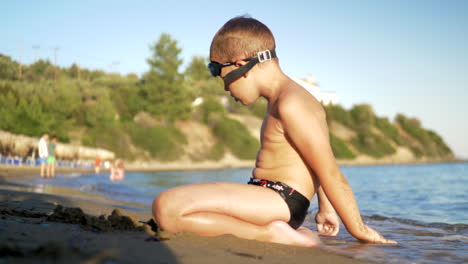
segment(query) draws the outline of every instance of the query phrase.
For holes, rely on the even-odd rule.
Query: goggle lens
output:
[[[211,62],[208,64],[208,68],[213,77],[216,77],[220,75],[221,71],[222,65],[216,62]]]

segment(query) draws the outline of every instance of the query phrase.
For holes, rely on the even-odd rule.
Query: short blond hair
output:
[[[210,58],[215,57],[221,63],[252,57],[257,55],[257,52],[262,51],[267,49],[272,50],[276,48],[274,36],[268,27],[259,21],[253,18],[242,16],[231,19],[220,28],[214,37],[210,47]]]

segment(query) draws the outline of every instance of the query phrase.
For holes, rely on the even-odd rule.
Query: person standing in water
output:
[[[124,162],[122,161],[124,160],[118,159],[113,162],[112,163],[110,169],[110,175],[109,179],[112,181],[121,181],[124,179],[125,169]]]
[[[95,173],[98,174],[100,173],[101,161],[100,157],[98,156],[96,156],[94,163],[94,165]]]
[[[40,177],[43,178],[46,176],[46,160],[48,156],[48,150],[47,141],[49,137],[50,136],[46,133],[44,133],[40,139],[38,143],[39,160],[41,168],[40,169]]]
[[[47,177],[50,178],[55,177],[55,161],[56,163],[55,155],[56,149],[57,137],[55,136],[53,136],[48,144],[48,149],[47,147],[48,152],[47,163]]]

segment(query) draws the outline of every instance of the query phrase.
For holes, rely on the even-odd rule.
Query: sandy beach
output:
[[[11,182],[16,177],[37,177],[35,170],[0,168],[0,258],[3,263],[364,263],[349,256],[332,253],[329,249],[315,248],[303,248],[238,239],[230,235],[208,238],[185,232],[173,235],[157,229],[157,225],[153,224],[149,205],[126,204],[65,189],[48,190],[47,193],[39,193],[34,188]]]

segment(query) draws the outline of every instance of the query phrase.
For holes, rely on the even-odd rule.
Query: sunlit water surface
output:
[[[359,243],[349,235],[343,225],[337,238],[324,238],[325,243],[337,250],[341,250],[358,258],[389,263],[468,263],[468,163],[449,164],[380,166],[358,167],[343,167],[342,169],[353,189],[365,222],[379,231],[387,238],[399,241],[397,245],[385,246]],[[251,174],[251,169],[228,169],[209,171],[147,172],[127,172],[122,182],[111,182],[107,174],[93,174],[83,175],[77,174],[59,175],[53,180],[38,180],[26,182],[43,190],[50,186],[60,186],[79,190],[86,193],[95,194],[119,201],[149,205],[157,194],[172,187],[195,183],[221,181],[246,183]],[[304,225],[316,231],[314,219],[317,208],[316,198],[314,198]]]

